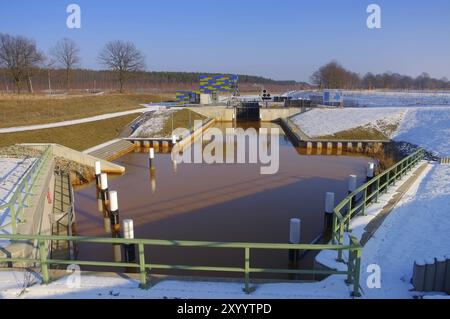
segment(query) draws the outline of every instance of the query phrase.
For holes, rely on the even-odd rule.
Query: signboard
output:
[[[210,94],[224,92],[233,92],[237,90],[238,76],[236,75],[218,75],[214,76],[204,75],[200,75],[200,92],[204,94]]]
[[[335,106],[339,106],[343,103],[343,99],[344,97],[342,91],[336,90],[324,90],[323,95],[323,103],[324,105]]]

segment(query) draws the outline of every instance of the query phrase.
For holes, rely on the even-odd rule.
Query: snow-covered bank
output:
[[[329,135],[359,127],[371,128],[381,132],[397,141],[402,141],[411,143],[423,147],[439,156],[444,157],[450,156],[450,107],[411,107],[407,108],[354,108],[332,109],[314,109],[308,112],[296,116],[291,119],[307,136],[314,137]],[[394,126],[397,126],[397,131],[391,131]]]
[[[147,120],[134,131],[131,137],[142,138],[150,137],[154,137],[164,129],[165,124],[169,119],[177,110],[165,109],[161,109],[153,112],[151,117]]]
[[[338,132],[345,131],[354,128],[368,126],[383,132],[388,133],[385,128],[391,125],[398,125],[406,112],[406,108],[344,108],[342,109],[314,109],[308,112],[297,115],[291,120],[306,134],[311,137],[315,137],[328,135],[332,135]]]
[[[403,141],[422,146],[431,151],[442,157],[450,157],[450,107],[434,107],[430,108],[414,108],[407,111],[403,120],[398,130],[394,135],[394,140]]]
[[[363,252],[363,270],[372,263],[381,266],[381,289],[365,289],[365,296],[371,298],[402,298],[411,297],[419,293],[410,291],[413,287],[410,282],[412,275],[414,261],[439,257],[450,254],[450,246],[448,242],[450,231],[450,166],[439,165],[435,164],[421,182],[416,183],[407,193],[377,231],[374,236],[365,246]]]

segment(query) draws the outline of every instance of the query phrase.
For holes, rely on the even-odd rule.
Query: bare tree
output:
[[[79,51],[80,51],[77,45],[72,39],[64,38],[56,44],[54,48],[52,48],[50,53],[52,57],[56,60],[61,67],[65,69],[66,75],[66,90],[70,92],[70,74],[72,69],[80,63]]]
[[[20,36],[15,37],[7,34],[0,34],[0,64],[6,67],[9,75],[10,75],[14,82],[18,93],[20,94],[22,80],[27,79],[28,88],[31,94],[33,91],[31,79],[33,71],[44,59],[43,55],[37,50],[35,42],[33,40]]]
[[[120,41],[112,41],[107,43],[100,53],[98,58],[101,64],[109,69],[117,73],[117,78],[119,82],[120,92],[123,92],[124,85],[130,72],[135,72],[143,70],[145,67],[145,59],[141,52],[137,49],[133,43]]]

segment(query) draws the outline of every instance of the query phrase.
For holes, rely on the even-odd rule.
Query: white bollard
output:
[[[290,225],[289,242],[292,244],[300,244],[301,236],[301,220],[297,218],[292,218],[290,221]],[[292,264],[297,264],[299,259],[299,250],[297,249],[290,249],[289,252],[289,263]]]
[[[149,151],[149,167],[150,169],[154,169],[154,159],[155,157],[154,148],[150,148]]]
[[[108,188],[108,178],[106,173],[102,173],[101,176],[101,190],[107,190]]]
[[[134,239],[134,229],[133,220],[131,219],[124,219],[123,222],[123,230],[124,238],[127,239]]]
[[[292,218],[290,221],[290,243],[293,244],[298,244],[300,243],[301,235],[301,220],[297,218]]]
[[[102,200],[104,205],[106,205],[106,201],[109,200],[108,185],[108,178],[106,173],[102,173],[100,176],[100,182],[101,196],[101,200]],[[106,209],[106,206],[105,207]]]
[[[348,181],[348,194],[349,194],[355,191],[357,187],[357,176],[355,175],[350,175]]]
[[[326,193],[325,202],[325,219],[324,217],[325,223],[324,230],[327,231],[331,230],[332,226],[333,214],[333,212],[335,204],[335,194],[332,192],[328,192]]]
[[[117,212],[118,210],[118,200],[117,191],[110,191],[109,193],[110,199],[109,203],[110,207],[110,212]]]
[[[123,235],[125,239],[134,239],[134,229],[133,220],[131,219],[127,219],[123,220]],[[133,244],[126,244],[125,247],[125,261],[128,262],[135,262],[136,258],[136,252],[135,245]]]
[[[174,134],[172,137],[172,145],[178,144],[177,143],[177,138]]]
[[[95,174],[96,176],[101,174],[101,163],[100,161],[96,161],[95,164]]]
[[[366,177],[367,175],[367,180],[369,180],[373,178],[374,176],[374,172],[375,164],[373,162],[369,162],[367,168],[367,172]]]

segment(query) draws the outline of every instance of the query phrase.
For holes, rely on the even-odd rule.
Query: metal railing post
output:
[[[356,254],[355,261],[355,265],[353,270],[354,274],[353,291],[352,296],[355,297],[361,297],[360,288],[360,278],[361,258],[361,253],[362,248],[360,246],[358,249],[357,247],[355,254]]]
[[[12,233],[13,235],[17,234],[17,222],[15,210],[14,205],[14,203],[11,203],[9,206],[10,215],[11,221],[11,225]]]
[[[43,283],[48,285],[49,281],[48,265],[47,260],[47,251],[44,240],[38,240],[38,245],[40,261],[42,271]]]
[[[145,289],[147,286],[147,279],[145,265],[145,258],[144,245],[141,241],[138,245],[139,259],[140,279],[140,288]]]
[[[250,294],[250,249],[251,248],[247,247],[245,249],[245,279],[244,277],[245,285],[245,289],[244,289],[246,294]]]

